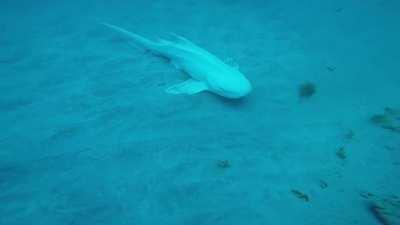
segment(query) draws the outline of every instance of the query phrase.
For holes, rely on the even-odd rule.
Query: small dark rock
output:
[[[344,147],[341,147],[337,150],[336,155],[337,157],[343,160],[345,160],[347,157],[346,151]]]
[[[333,66],[326,66],[326,69],[331,72],[333,72],[337,69]]]
[[[218,167],[223,169],[228,168],[231,166],[230,162],[227,160],[219,160],[218,159],[217,164]]]
[[[319,185],[321,188],[322,189],[326,189],[328,186],[327,182],[326,182],[323,180],[319,180]]]
[[[299,97],[304,98],[308,98],[314,95],[316,91],[316,87],[313,83],[309,82],[302,84],[299,86],[298,93]]]

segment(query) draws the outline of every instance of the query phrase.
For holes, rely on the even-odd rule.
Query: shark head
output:
[[[235,71],[235,72],[231,74],[227,74],[223,76],[220,76],[220,78],[217,83],[212,86],[212,91],[224,97],[229,98],[236,99],[241,98],[249,94],[252,90],[252,86],[250,82],[245,77],[245,76],[238,71]]]

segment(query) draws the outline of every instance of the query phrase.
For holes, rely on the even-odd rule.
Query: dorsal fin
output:
[[[170,35],[175,38],[178,42],[179,43],[188,45],[197,46],[194,43],[185,38],[181,36],[176,34],[176,33],[171,32]]]

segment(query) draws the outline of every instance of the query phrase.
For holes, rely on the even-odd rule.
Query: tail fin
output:
[[[124,34],[136,41],[139,44],[144,48],[149,50],[153,50],[156,44],[154,42],[139,35],[128,31],[124,29],[114,25],[107,23],[101,23],[104,25],[114,30]]]

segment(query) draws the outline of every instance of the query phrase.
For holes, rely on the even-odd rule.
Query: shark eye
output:
[[[230,91],[227,89],[223,87],[221,87],[220,90],[225,93],[229,93]]]

